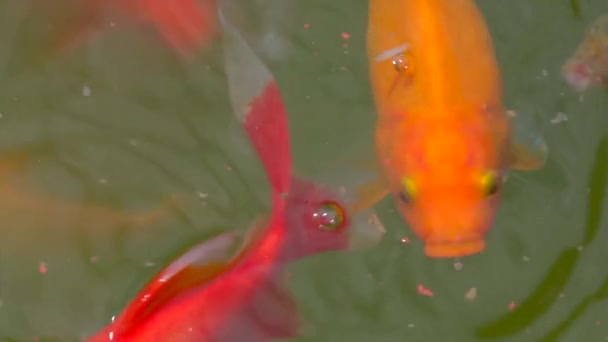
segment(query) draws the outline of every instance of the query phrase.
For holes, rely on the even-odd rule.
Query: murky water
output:
[[[147,31],[133,26],[103,34],[68,56],[52,57],[43,46],[52,16],[33,13],[29,1],[0,1],[0,150],[7,151],[7,163],[0,154],[0,171],[8,170],[0,188],[2,199],[0,238],[0,338],[24,341],[43,335],[72,341],[92,334],[108,322],[152,275],[180,252],[212,234],[228,229],[245,229],[255,217],[269,208],[269,193],[262,168],[230,110],[219,45],[213,46],[192,65],[179,61]],[[498,219],[488,237],[488,247],[482,254],[457,260],[434,260],[424,257],[421,245],[395,211],[390,197],[375,208],[388,230],[384,241],[374,249],[358,254],[328,253],[300,261],[290,267],[290,286],[297,297],[306,324],[298,341],[608,341],[608,237],[604,194],[608,167],[608,93],[599,87],[580,96],[569,89],[559,77],[560,66],[576,47],[587,24],[608,10],[608,2],[597,0],[580,2],[580,17],[576,17],[568,1],[487,1],[478,1],[492,33],[505,83],[505,102],[509,108],[534,118],[551,151],[546,168],[534,173],[510,173]],[[372,130],[375,114],[367,78],[365,43],[367,1],[361,0],[251,1],[261,21],[252,35],[276,77],[289,111],[296,174],[337,186],[351,186],[371,175],[359,165],[373,159]],[[11,170],[13,152],[28,159]],[[431,297],[419,293],[420,286],[433,292]],[[27,206],[30,198],[38,198],[37,207]]]

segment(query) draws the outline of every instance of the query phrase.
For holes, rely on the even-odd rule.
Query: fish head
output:
[[[291,257],[298,258],[324,252],[340,250],[362,250],[376,245],[382,239],[385,229],[375,215],[372,208],[355,213],[349,209],[349,205],[343,195],[327,187],[307,181],[295,179],[292,183],[288,197],[285,218],[286,228],[290,231],[288,244]]]
[[[468,120],[466,115],[456,120],[441,118],[429,120],[420,120],[400,126],[393,136],[387,156],[390,164],[385,167],[391,191],[394,195],[400,213],[412,228],[416,235],[425,242],[425,255],[436,258],[464,256],[478,253],[486,247],[484,237],[493,222],[496,213],[504,179],[504,162],[507,144],[505,126],[508,121],[490,122],[473,115]]]

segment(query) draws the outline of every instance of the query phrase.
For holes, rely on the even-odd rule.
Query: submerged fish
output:
[[[539,168],[544,164],[547,152],[545,144],[532,148],[513,140],[510,120],[502,102],[502,85],[490,35],[480,12],[472,0],[370,0],[367,42],[371,84],[377,109],[376,148],[384,178],[361,189],[361,207],[368,207],[392,192],[402,215],[425,245],[425,254],[431,257],[455,257],[478,253],[486,247],[484,236],[493,222],[507,169],[530,170]]]
[[[65,51],[74,48],[95,34],[100,32],[105,28],[114,27],[115,23],[106,18],[106,12],[113,10],[123,13],[131,22],[153,26],[166,43],[173,48],[184,57],[190,57],[199,49],[204,47],[219,34],[216,13],[216,0],[86,0],[81,2],[81,12],[74,20],[74,25],[69,27],[65,34],[61,34],[57,43],[57,49]]]
[[[603,15],[598,18],[588,27],[584,38],[575,51],[568,59],[563,66],[561,72],[564,79],[575,91],[584,91],[593,86],[600,85],[606,85],[608,81],[608,15]]]
[[[297,306],[281,283],[283,271],[286,263],[308,255],[334,250],[364,248],[374,245],[382,236],[384,231],[377,221],[363,219],[362,213],[353,218],[347,215],[345,204],[338,195],[309,182],[292,179],[290,147],[286,112],[279,90],[272,76],[232,25],[222,15],[221,20],[225,33],[226,64],[233,106],[266,170],[272,191],[273,204],[271,218],[258,221],[253,227],[250,235],[238,249],[239,239],[236,233],[226,233],[196,246],[168,266],[148,284],[115,320],[88,341],[162,341],[255,342],[296,336],[300,320],[297,311]]]
[[[3,154],[0,158],[0,177],[3,181],[0,185],[0,202],[3,208],[0,212],[0,217],[2,221],[13,226],[19,226],[19,222],[29,222],[34,219],[38,222],[43,222],[53,228],[64,227],[67,220],[71,218],[75,220],[83,220],[91,225],[107,227],[123,225],[136,226],[145,226],[171,216],[172,210],[178,203],[178,198],[173,196],[168,199],[157,208],[140,212],[129,212],[93,204],[73,203],[68,200],[62,200],[53,195],[28,189],[18,182],[17,177],[23,174],[23,170],[32,157],[27,152],[11,151]]]

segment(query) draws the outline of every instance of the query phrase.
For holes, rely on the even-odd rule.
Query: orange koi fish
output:
[[[362,189],[365,200],[359,205],[365,207],[376,202],[392,192],[400,212],[416,234],[425,244],[425,254],[430,257],[454,257],[474,254],[484,250],[486,244],[484,238],[494,219],[507,168],[529,170],[540,168],[546,160],[546,146],[534,150],[513,141],[509,117],[502,103],[502,85],[491,39],[482,16],[473,0],[370,0],[367,42],[371,84],[377,110],[376,149],[382,169],[383,179]]]
[[[113,322],[89,340],[90,342],[113,341],[154,341],[259,342],[296,336],[299,324],[296,304],[280,281],[286,263],[308,255],[334,250],[370,247],[382,237],[383,229],[375,223],[365,220],[361,223],[345,214],[344,204],[337,195],[311,183],[292,179],[287,117],[278,87],[272,76],[235,29],[222,15],[220,19],[225,32],[226,67],[231,91],[232,104],[266,170],[272,189],[273,206],[270,218],[256,223],[250,236],[235,253],[239,241],[235,233],[226,233],[198,245],[173,262],[151,281]]]
[[[105,12],[115,9],[124,14],[133,22],[149,25],[153,26],[167,44],[173,48],[184,57],[189,58],[200,48],[204,47],[219,34],[216,18],[216,0],[82,0],[84,8],[74,21],[75,27],[69,28],[67,35],[62,35],[58,43],[58,49],[63,51],[72,49],[103,29],[115,25],[105,17]]]
[[[608,83],[608,15],[603,15],[590,24],[586,31],[585,37],[573,54],[562,67],[562,76],[569,86],[578,91],[584,91],[593,86],[600,85],[604,85]]]

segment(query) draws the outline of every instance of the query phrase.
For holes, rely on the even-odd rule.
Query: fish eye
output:
[[[481,183],[482,190],[485,196],[488,197],[493,195],[499,191],[503,181],[501,177],[497,173],[493,171],[486,171],[481,177],[480,183]]]
[[[313,218],[316,224],[318,229],[328,231],[333,231],[340,228],[344,225],[345,221],[345,213],[342,207],[338,204],[334,202],[323,202],[319,207],[313,214]]]
[[[407,204],[410,204],[414,200],[417,193],[417,189],[416,184],[411,178],[407,177],[403,177],[401,181],[403,186],[403,190],[399,192],[399,197],[401,201]]]
[[[403,202],[407,204],[411,203],[412,199],[410,197],[407,193],[406,191],[401,191],[397,194],[399,195],[399,199]]]

